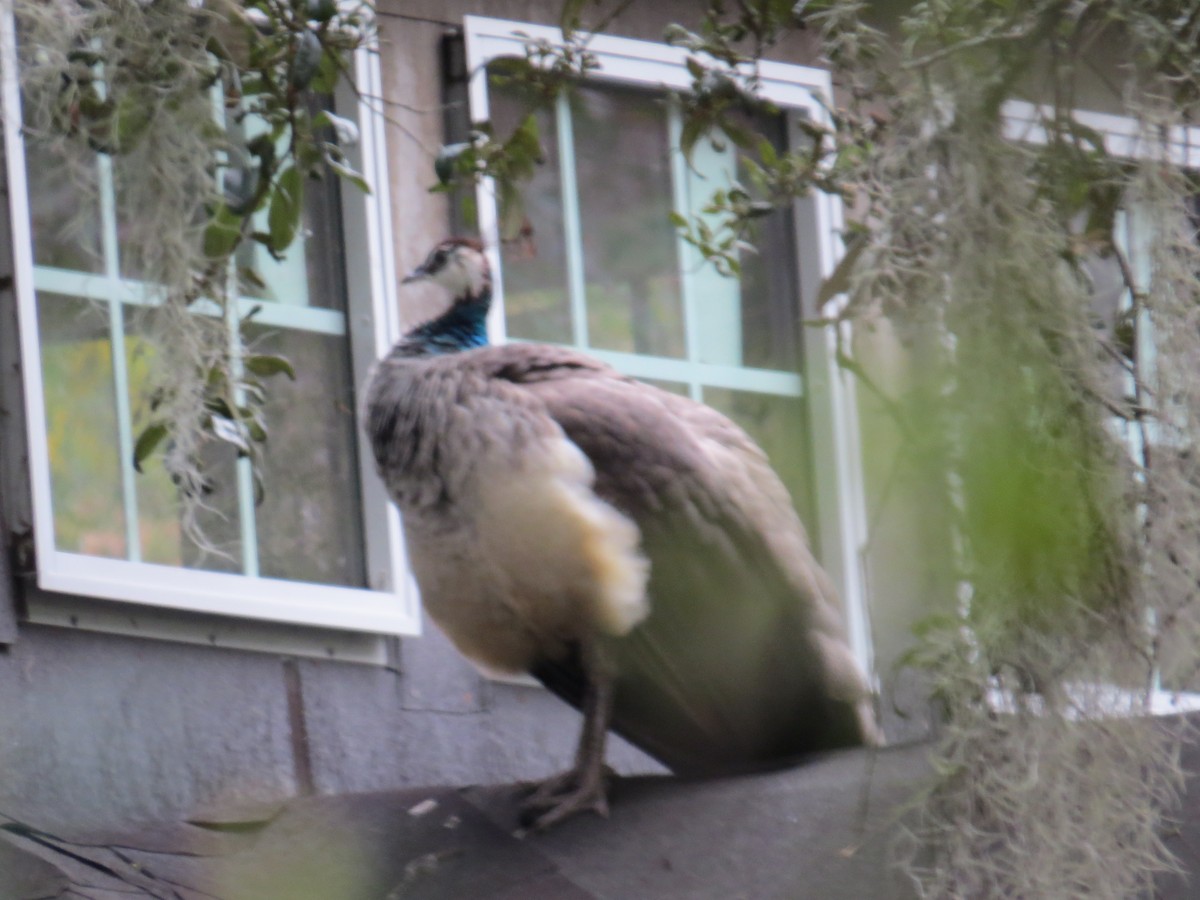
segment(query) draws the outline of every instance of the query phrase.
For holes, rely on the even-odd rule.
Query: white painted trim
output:
[[[487,330],[489,343],[503,344],[507,338],[502,255],[500,251],[498,206],[494,181],[490,178],[484,178],[476,185],[476,210],[478,227],[493,274],[493,301],[487,317]],[[468,108],[471,112],[473,121],[486,121],[491,117],[486,79],[479,74],[490,59],[487,44],[474,38],[470,24],[474,17],[467,16],[465,30],[465,50],[468,73]]]
[[[588,73],[589,78],[631,81],[677,91],[690,90],[692,79],[685,65],[689,52],[684,48],[634,39],[598,34],[589,37],[588,49],[599,61],[599,68]],[[524,45],[527,39],[540,39],[562,44],[562,29],[479,16],[466,16],[464,22],[468,50],[467,59],[472,85],[480,78],[482,64],[495,58],[507,56],[525,57]],[[758,67],[762,97],[782,107],[813,107],[813,91],[829,96],[830,74],[825,70],[792,64],[764,61]],[[486,106],[477,107],[472,96],[471,110],[486,110]]]
[[[386,578],[369,569],[368,577],[381,588],[369,590],[254,577],[82,555],[56,550],[35,292],[39,282],[65,276],[52,269],[34,270],[13,12],[8,4],[0,13],[0,76],[13,248],[15,285],[25,397],[30,484],[38,584],[43,591],[76,595],[82,604],[90,597],[190,612],[380,634],[417,634],[420,630],[419,601],[405,560],[398,513],[372,490],[373,466],[362,459],[364,504],[373,503],[382,522]],[[350,331],[371,336],[370,357],[379,358],[400,334],[391,238],[383,115],[360,104],[362,143],[354,152],[375,192],[359,204],[357,234],[369,257],[362,269],[369,273],[370,309],[365,313],[350,309]],[[355,74],[364,96],[380,96],[381,80],[377,52],[363,48],[355,54]],[[146,294],[136,282],[93,276],[115,299],[136,301]],[[315,330],[328,332],[328,315],[309,315]],[[47,602],[39,600],[43,619],[52,619]],[[288,326],[297,310],[289,309]],[[347,232],[355,230],[348,218]]]
[[[28,455],[29,460],[36,562],[39,572],[48,566],[53,549],[54,537],[49,458],[45,450],[46,426],[33,278],[33,257],[22,123],[15,20],[11,5],[6,4],[0,14],[0,74],[3,105],[3,124],[6,153],[9,209],[13,247],[14,290],[20,327],[20,343],[27,427],[28,433],[39,437],[42,452],[38,453],[32,443]]]
[[[162,297],[149,285],[141,281],[39,265],[33,265],[34,290],[100,300],[110,300],[133,306],[157,306]],[[256,307],[260,307],[254,318],[256,324],[341,337],[347,333],[346,315],[337,310],[319,307],[290,305],[244,296],[237,299],[236,316],[243,317]],[[200,299],[191,306],[194,313],[215,316],[220,315],[220,308],[209,299]]]
[[[1064,717],[1069,721],[1116,720],[1148,716],[1153,717],[1178,716],[1200,711],[1200,694],[1189,692],[1174,692],[1157,688],[1144,692],[1108,683],[1078,683],[1065,686],[1068,704]],[[993,684],[988,690],[987,702],[990,709],[999,714],[1016,714],[1019,708],[1012,694]],[[1045,707],[1040,696],[1021,696],[1023,708],[1036,715],[1044,715]]]
[[[856,378],[839,365],[836,356],[838,328],[843,346],[851,346],[853,328],[848,320],[824,328],[826,355],[821,362],[830,370],[830,390],[825,399],[832,412],[833,465],[838,485],[837,523],[843,571],[840,586],[851,648],[864,671],[875,677],[873,638],[871,634],[866,576],[867,568],[865,554],[869,539],[863,456],[859,427],[859,412]],[[845,251],[841,236],[844,230],[843,207],[840,198],[825,194],[816,196],[818,207],[825,206],[825,214],[818,213],[817,231],[821,241],[821,278],[826,280],[832,274]],[[840,307],[849,299],[842,295],[830,301]],[[813,404],[821,401],[814,395]]]
[[[222,616],[101,600],[95,598],[46,593],[39,589],[26,592],[27,621],[34,624],[222,648],[381,666],[389,665],[388,642],[395,639],[379,634]]]
[[[397,292],[398,280],[395,266],[386,135],[387,123],[383,110],[360,102],[360,141],[348,154],[372,187],[371,197],[357,196],[343,207],[361,204],[365,210],[370,306],[369,318],[351,310],[349,314],[357,387],[365,386],[372,364],[359,349],[364,345],[373,347],[374,361],[383,358],[403,333]],[[419,593],[408,562],[400,517],[375,473],[375,463],[368,443],[360,433],[358,441],[369,583],[373,589],[391,591],[398,599],[405,621],[404,634],[421,634]],[[373,43],[359,50],[355,57],[355,77],[360,96],[382,98],[384,94],[378,47]],[[353,271],[347,271],[348,291],[354,296]]]
[[[52,550],[48,566],[39,572],[38,584],[43,590],[224,615],[382,633],[404,633],[407,617],[392,593],[259,577],[105,558]]]
[[[875,679],[874,650],[870,624],[866,577],[867,522],[863,466],[858,426],[858,409],[854,379],[837,364],[837,325],[820,328],[806,328],[803,335],[804,376],[808,394],[809,421],[813,431],[813,490],[817,507],[815,529],[821,559],[842,598],[847,634],[854,654],[862,669]],[[819,311],[814,302],[823,280],[831,274],[844,251],[841,240],[842,212],[840,200],[816,193],[795,202],[796,254],[805,319],[837,311],[846,297],[834,297]],[[851,339],[849,322],[841,324],[843,342]]]
[[[1186,168],[1200,168],[1200,126],[1175,126],[1169,129],[1164,141],[1156,149],[1149,146],[1139,122],[1134,117],[1077,109],[1071,111],[1072,117],[1079,123],[1098,132],[1104,138],[1106,151],[1112,155],[1134,159],[1165,154],[1164,161]],[[1011,100],[1004,103],[1001,110],[1004,136],[1013,141],[1040,144],[1047,141],[1047,132],[1043,122],[1054,117],[1055,109],[1050,105]]]

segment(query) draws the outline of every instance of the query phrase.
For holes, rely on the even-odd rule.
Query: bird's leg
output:
[[[609,771],[604,763],[607,732],[613,704],[613,676],[602,649],[594,642],[589,642],[581,649],[586,685],[583,701],[583,724],[573,766],[569,770],[542,783],[523,805],[521,819],[523,826],[544,829],[576,813],[591,810],[604,817],[608,816],[607,787]]]

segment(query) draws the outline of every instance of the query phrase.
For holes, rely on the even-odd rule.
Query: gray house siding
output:
[[[27,624],[0,660],[0,812],[47,827],[145,821],[269,803],[308,793],[333,793],[436,784],[482,784],[543,776],[568,764],[578,726],[577,714],[538,688],[487,683],[447,648],[437,663],[407,674],[349,663],[285,659],[271,655]],[[633,750],[613,754],[627,772],[641,767]],[[418,684],[428,692],[420,704],[408,700]]]
[[[7,184],[0,178],[0,325],[0,647],[11,643],[17,638],[17,597],[13,567],[19,522],[12,515],[19,508],[13,493],[25,493],[19,486],[24,483],[25,460],[22,443],[14,437],[23,431],[24,424],[16,324],[14,316],[15,300],[12,284],[12,249],[10,223],[5,212],[8,208]],[[5,157],[0,146],[0,161]]]

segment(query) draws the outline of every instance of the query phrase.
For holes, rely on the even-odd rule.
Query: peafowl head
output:
[[[482,245],[476,241],[465,238],[450,238],[439,243],[419,266],[403,279],[404,284],[428,280],[448,289],[456,300],[489,300],[491,291],[491,278],[490,267]]]

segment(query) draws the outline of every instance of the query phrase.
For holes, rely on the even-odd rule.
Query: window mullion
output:
[[[559,155],[559,168],[563,216],[565,253],[568,273],[568,289],[571,312],[573,342],[580,347],[587,347],[589,342],[582,228],[574,146],[574,135],[568,93],[560,90],[555,107]]]
[[[699,363],[700,359],[698,316],[692,274],[700,261],[693,248],[676,232],[676,243],[679,262],[680,288],[683,310],[686,359],[693,364]],[[690,206],[687,190],[687,161],[682,151],[682,117],[678,102],[671,100],[667,105],[667,122],[671,163],[671,174],[674,209],[681,215],[690,215]],[[702,385],[694,373],[687,380],[689,394],[693,400],[702,401]]]
[[[1127,311],[1135,308],[1135,300],[1130,291],[1148,292],[1152,275],[1150,246],[1152,225],[1148,220],[1143,206],[1135,204],[1129,209],[1119,211],[1115,230],[1119,250],[1129,262],[1134,281],[1125,292],[1122,305]],[[1137,311],[1138,320],[1134,323],[1136,372],[1124,375],[1127,396],[1137,397],[1137,379],[1145,383],[1153,383],[1154,350],[1153,339],[1149,336],[1150,319],[1145,307]],[[1147,437],[1154,438],[1157,425],[1152,415],[1149,421],[1143,421],[1140,428],[1134,421],[1124,423],[1128,449],[1140,465],[1145,458]],[[1153,647],[1160,637],[1157,609],[1148,604],[1143,622],[1147,642]],[[1150,689],[1154,692],[1162,691],[1162,673],[1158,658],[1152,654],[1152,670],[1150,674]],[[1138,504],[1137,513],[1139,524],[1144,532],[1149,513],[1145,502]],[[1144,483],[1144,474],[1137,479]]]
[[[242,574],[251,577],[260,577],[258,550],[253,464],[249,456],[239,456],[235,462],[235,479],[237,498],[239,537],[241,548]],[[224,315],[230,358],[230,374],[234,380],[233,401],[236,406],[245,406],[245,396],[240,384],[244,375],[240,321],[239,287],[235,256],[229,264],[226,274],[226,299]],[[228,134],[230,126],[223,91],[219,83],[213,85],[210,94],[216,121]],[[222,178],[225,167],[218,167],[217,178]]]
[[[236,475],[239,527],[243,575],[258,577],[260,573],[259,564],[255,502],[254,468],[250,457],[243,455],[236,460]],[[238,303],[236,299],[237,280],[234,268],[231,263],[227,278],[227,298],[225,318],[230,349],[231,371],[234,381],[233,401],[239,407],[245,405],[245,394],[240,384],[244,374]]]
[[[115,289],[107,302],[108,306],[114,394],[126,538],[126,558],[133,562],[141,562],[141,546],[138,515],[136,476],[133,466],[134,445],[125,335],[124,308]],[[108,155],[98,153],[101,222],[105,277],[116,286],[120,279],[119,246],[115,191],[112,160]]]

